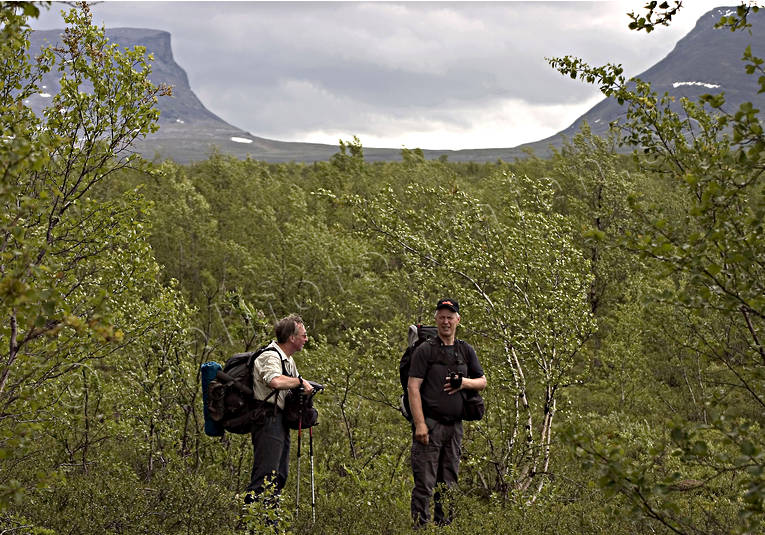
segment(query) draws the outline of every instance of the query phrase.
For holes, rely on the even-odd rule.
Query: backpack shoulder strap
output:
[[[427,362],[426,371],[426,375],[432,365],[435,361],[435,354],[439,344],[439,340],[435,337],[433,338],[429,338],[424,342],[428,344],[428,348],[426,358],[426,364]]]
[[[415,352],[420,351],[425,353],[426,364],[425,375],[426,375],[433,361],[432,355],[433,355],[432,339],[429,338],[422,341],[415,346],[409,346],[405,352],[405,357],[408,352],[409,360],[405,367],[408,370]],[[423,346],[428,346],[423,349],[420,348]],[[405,385],[402,378],[402,386]]]
[[[468,358],[468,343],[460,339],[455,339],[456,351],[456,355],[458,360],[458,364],[467,364]]]
[[[282,368],[283,375],[289,375],[287,372],[284,359],[282,359],[278,351],[270,347],[270,344],[268,344],[263,346],[257,350],[253,352],[247,364],[252,372],[255,360],[259,357],[264,353],[268,351],[273,351],[279,356]],[[278,395],[279,390],[274,388],[273,388],[263,401],[268,401],[274,396]],[[273,403],[276,404],[276,401]]]
[[[269,346],[271,344],[267,344],[252,352],[250,358],[248,362],[248,367],[252,368],[256,359],[261,355],[270,349]]]
[[[456,364],[467,364],[467,343],[459,339],[455,338],[454,344],[455,352]],[[451,361],[446,361],[443,359],[439,360],[435,357],[436,351],[434,351],[440,347],[440,339],[432,338],[427,340],[431,344],[428,364],[429,366],[433,363],[451,364]]]

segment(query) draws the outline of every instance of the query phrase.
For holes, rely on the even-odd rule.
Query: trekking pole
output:
[[[298,422],[298,439],[297,462],[298,462],[297,473],[296,506],[296,521],[299,515],[300,493],[300,471],[301,449],[302,427],[303,398],[302,392],[301,391],[299,401]],[[301,385],[301,389],[302,391],[302,383]]]
[[[311,490],[312,523],[315,523],[316,517],[315,481],[314,476],[314,461],[313,438],[313,426],[309,428],[309,446],[310,466]],[[324,385],[311,382],[314,389],[312,396],[324,389]]]
[[[315,509],[316,505],[315,496],[314,469],[313,441],[313,432],[312,434],[313,427],[309,427],[309,444],[310,466],[311,488],[311,497],[312,519],[312,523],[315,523],[316,518]]]
[[[301,430],[299,425],[298,434],[297,462],[298,463],[297,470],[297,478],[296,501],[296,519],[298,516],[299,511],[300,495],[300,469],[301,465],[300,461],[301,457]]]

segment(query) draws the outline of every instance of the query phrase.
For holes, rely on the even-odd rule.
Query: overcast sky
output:
[[[558,74],[547,64],[545,57],[575,55],[593,64],[621,63],[627,75],[637,75],[667,55],[703,14],[717,6],[737,4],[704,0],[688,1],[669,28],[661,28],[649,34],[628,31],[628,12],[641,10],[646,1],[546,2],[159,2],[109,1],[93,6],[94,23],[108,27],[139,27],[170,31],[175,61],[188,73],[191,87],[207,108],[231,124],[257,136],[286,141],[332,143],[358,136],[365,147],[448,149],[511,147],[547,137],[565,128],[601,99],[596,89]],[[62,28],[61,5],[56,3],[32,27],[39,29]]]

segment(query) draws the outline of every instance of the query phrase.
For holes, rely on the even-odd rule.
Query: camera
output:
[[[451,371],[449,377],[449,382],[452,389],[459,389],[462,383],[462,379],[463,377],[462,373]]]

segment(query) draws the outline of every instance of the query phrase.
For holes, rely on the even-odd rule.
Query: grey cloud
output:
[[[577,55],[595,64],[611,61],[624,64],[629,74],[636,74],[660,59],[689,28],[685,27],[639,35],[627,31],[626,11],[637,9],[635,2],[415,2],[411,3],[303,2],[106,2],[92,6],[95,22],[104,21],[108,27],[125,26],[162,29],[171,32],[175,59],[186,70],[192,87],[210,110],[235,125],[257,134],[293,139],[302,132],[337,128],[361,133],[378,131],[398,122],[411,124],[417,117],[428,123],[443,122],[457,129],[471,127],[470,110],[500,108],[503,101],[514,100],[534,105],[572,105],[592,99],[597,90],[559,75],[545,62],[545,56]],[[62,27],[61,19],[49,12],[37,27]]]

